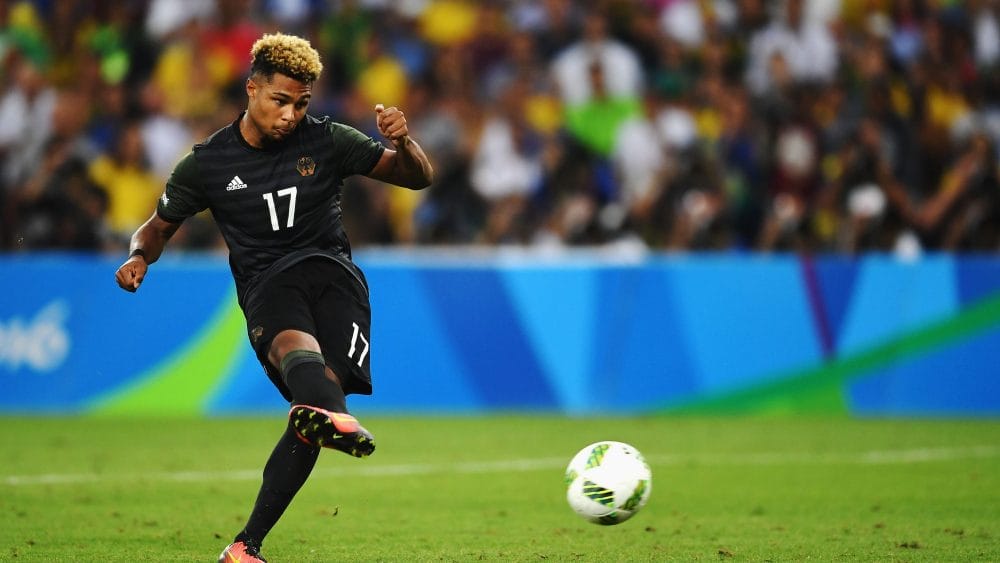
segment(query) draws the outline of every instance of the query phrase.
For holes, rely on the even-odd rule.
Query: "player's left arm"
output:
[[[405,115],[396,107],[384,108],[382,104],[375,105],[377,127],[382,134],[392,142],[394,149],[386,149],[367,176],[385,182],[412,189],[422,189],[430,185],[433,180],[433,169],[426,155],[420,146],[409,134]]]

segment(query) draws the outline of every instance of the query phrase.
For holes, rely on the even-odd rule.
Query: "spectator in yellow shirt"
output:
[[[89,174],[92,180],[106,191],[109,200],[108,223],[115,236],[127,237],[148,218],[162,190],[162,182],[152,171],[145,159],[141,130],[137,122],[130,122],[120,131],[112,153],[98,158],[90,165]]]

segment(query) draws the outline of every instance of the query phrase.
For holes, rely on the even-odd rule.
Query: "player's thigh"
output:
[[[370,360],[371,356],[371,312],[367,293],[358,281],[345,270],[342,275],[335,276],[313,308],[317,330],[316,335],[322,349],[326,362],[342,382],[345,393],[358,393],[367,394],[371,392]]]
[[[298,331],[314,335],[317,329],[312,313],[312,293],[308,281],[292,272],[282,272],[265,282],[264,286],[260,287],[251,302],[247,304],[246,315],[249,338],[254,349],[265,368],[269,368],[268,354],[276,336],[285,331]]]

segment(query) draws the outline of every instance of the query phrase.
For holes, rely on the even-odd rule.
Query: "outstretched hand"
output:
[[[143,257],[139,256],[132,256],[124,263],[119,268],[116,273],[116,281],[121,288],[127,291],[134,293],[140,286],[148,269],[148,265]]]
[[[398,146],[403,142],[408,135],[408,129],[406,119],[404,113],[394,105],[386,109],[382,103],[375,105],[376,120],[376,124],[381,134]]]

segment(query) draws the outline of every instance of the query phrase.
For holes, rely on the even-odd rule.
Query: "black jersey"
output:
[[[342,263],[363,280],[360,273],[350,260],[351,250],[343,223],[340,203],[343,181],[347,176],[370,173],[385,149],[382,144],[349,126],[307,115],[287,139],[263,149],[254,148],[245,141],[238,130],[241,117],[195,146],[175,167],[157,206],[157,215],[169,222],[180,222],[206,208],[210,210],[229,248],[229,260],[241,305],[245,303],[248,292],[266,277],[311,256],[324,256]]]

